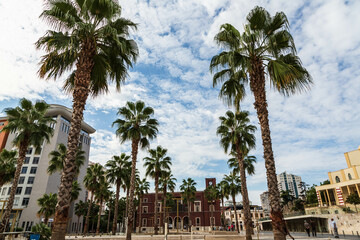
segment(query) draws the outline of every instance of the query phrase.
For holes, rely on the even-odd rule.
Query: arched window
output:
[[[340,178],[337,176],[335,177],[336,183],[339,183],[340,182]]]
[[[351,180],[352,180],[352,177],[350,173],[348,173],[348,179]]]

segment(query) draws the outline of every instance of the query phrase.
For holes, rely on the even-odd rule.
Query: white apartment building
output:
[[[45,194],[53,193],[57,193],[60,183],[60,173],[55,173],[50,176],[47,172],[50,151],[57,150],[58,144],[62,143],[66,145],[69,132],[72,110],[64,106],[52,104],[47,113],[48,116],[52,116],[57,122],[51,125],[54,129],[54,134],[49,143],[44,142],[40,152],[36,152],[31,146],[28,150],[21,172],[14,202],[13,209],[17,209],[21,212],[15,224],[27,231],[31,230],[32,226],[43,221],[37,214],[39,207],[36,201]],[[77,227],[78,218],[74,213],[74,204],[80,200],[85,200],[86,194],[86,190],[83,184],[83,179],[86,173],[86,169],[88,165],[91,139],[90,134],[94,133],[95,129],[90,126],[86,123],[82,121],[82,126],[81,135],[79,140],[79,144],[85,152],[86,160],[80,171],[79,175],[77,179],[82,189],[78,199],[71,204],[69,217],[71,218],[69,222],[68,232],[76,232],[77,229],[81,229],[82,218],[80,218],[80,223]],[[11,184],[5,184],[0,190],[0,200],[7,200],[10,192]],[[8,150],[14,149],[12,142],[15,136],[14,132],[9,134],[5,147]],[[2,207],[3,202],[0,202],[0,210]],[[54,220],[50,218],[50,223]]]
[[[270,207],[269,193],[267,192],[268,191],[264,192],[260,195],[261,205],[263,209],[266,214],[270,213],[271,208]]]
[[[292,196],[296,197],[294,198],[299,198],[302,190],[301,188],[301,184],[302,180],[300,176],[298,176],[291,174],[287,174],[286,171],[277,175],[278,187],[280,192],[282,191],[286,191],[288,190]]]

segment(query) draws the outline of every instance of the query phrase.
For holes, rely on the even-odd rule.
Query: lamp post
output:
[[[176,221],[177,233],[179,233],[178,221],[179,219],[179,200],[180,202],[182,198],[180,197],[181,198],[177,197],[179,198],[173,198],[173,200],[175,200],[177,204],[177,216]]]

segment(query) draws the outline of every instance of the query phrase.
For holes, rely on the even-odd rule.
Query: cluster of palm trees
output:
[[[294,41],[289,31],[289,22],[284,12],[277,12],[273,17],[264,8],[256,6],[247,16],[243,32],[239,32],[234,26],[228,23],[221,25],[220,32],[215,35],[215,42],[224,50],[212,58],[210,65],[210,70],[213,74],[213,86],[221,85],[219,97],[229,105],[235,107],[235,113],[228,111],[225,117],[220,117],[221,125],[218,129],[218,133],[221,137],[221,144],[226,152],[230,151],[238,161],[241,184],[241,192],[243,197],[246,232],[246,239],[251,239],[249,211],[246,183],[244,160],[248,153],[255,145],[243,141],[235,128],[241,128],[241,115],[245,113],[240,111],[240,103],[245,97],[248,83],[255,99],[254,105],[260,125],[264,156],[271,211],[270,216],[272,220],[274,239],[279,240],[285,240],[288,233],[281,208],[279,191],[277,185],[276,170],[270,132],[268,107],[266,95],[266,78],[274,89],[286,96],[309,89],[312,83],[311,76],[303,66],[296,52]],[[250,141],[255,142],[255,138]]]

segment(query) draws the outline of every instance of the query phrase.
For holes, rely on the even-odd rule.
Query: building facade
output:
[[[265,214],[261,206],[252,205],[250,208],[251,215],[253,227],[255,228],[256,227],[259,220],[265,217]],[[225,225],[229,226],[232,225],[236,226],[236,221],[234,208],[232,205],[231,207],[227,207],[224,212],[225,220]],[[236,212],[238,216],[238,222],[240,230],[241,231],[246,229],[245,225],[243,207],[242,205],[237,205],[236,208]],[[259,226],[261,228],[258,230],[262,230],[262,228],[261,223]]]
[[[298,176],[291,174],[287,174],[286,171],[285,172],[278,174],[277,177],[279,191],[289,191],[291,195],[295,197],[295,198],[299,198],[302,190],[301,185],[301,183],[302,181],[300,176]]]
[[[205,197],[204,191],[196,191],[195,200],[191,205],[190,213],[191,223],[193,227],[193,230],[207,230],[211,226],[217,227],[221,226],[221,217],[220,202],[218,199],[213,203],[209,202]],[[182,231],[183,230],[187,231],[189,224],[188,207],[181,197],[181,192],[177,192],[173,193],[175,203],[172,207],[166,209],[166,222],[168,223],[169,229]],[[155,200],[155,193],[149,193],[144,195],[141,207],[137,209],[136,228],[138,232],[140,225],[142,232],[154,232],[154,222]],[[162,193],[159,193],[158,198],[158,212],[160,213],[157,220],[161,231],[163,223],[163,215],[165,210],[163,207],[163,197]],[[216,185],[216,178],[205,178],[207,188],[210,185]],[[141,210],[141,225],[139,221],[139,214]]]
[[[37,200],[45,194],[53,193],[57,193],[60,183],[60,173],[55,173],[50,175],[46,172],[49,165],[49,155],[51,151],[57,150],[57,146],[61,143],[66,145],[69,132],[72,110],[60,105],[51,105],[46,115],[51,116],[57,121],[50,126],[54,128],[54,134],[51,138],[49,143],[44,142],[40,151],[38,153],[33,147],[29,147],[21,172],[14,202],[13,209],[18,210],[20,213],[15,223],[17,227],[22,227],[25,231],[29,231],[33,225],[40,223],[43,219],[37,215],[39,208]],[[86,191],[83,183],[83,179],[86,173],[86,169],[88,165],[91,139],[90,135],[96,131],[86,123],[82,121],[82,125],[81,135],[79,140],[79,144],[85,153],[86,160],[84,164],[81,168],[77,179],[82,189],[77,200],[73,202],[70,208],[70,218],[68,232],[76,232],[77,228],[82,229],[81,223],[83,219],[80,219],[80,223],[77,227],[78,220],[74,213],[74,204],[80,200],[85,200]],[[5,184],[0,190],[0,200],[7,200],[10,192],[11,184]],[[7,138],[5,148],[9,150],[14,149],[12,142],[15,136],[15,133],[10,133]],[[1,118],[0,122],[7,119]],[[0,208],[2,208],[2,204],[0,201]],[[50,219],[50,223],[54,219]]]
[[[265,192],[263,192],[260,196],[261,205],[263,210],[266,215],[268,215],[269,214],[271,209],[270,207],[269,192],[267,191]]]
[[[0,132],[0,151],[0,153],[2,149],[5,148],[5,147],[9,133],[7,132]],[[4,128],[4,125],[5,127],[7,123],[7,119],[3,118],[0,118],[0,131]]]

